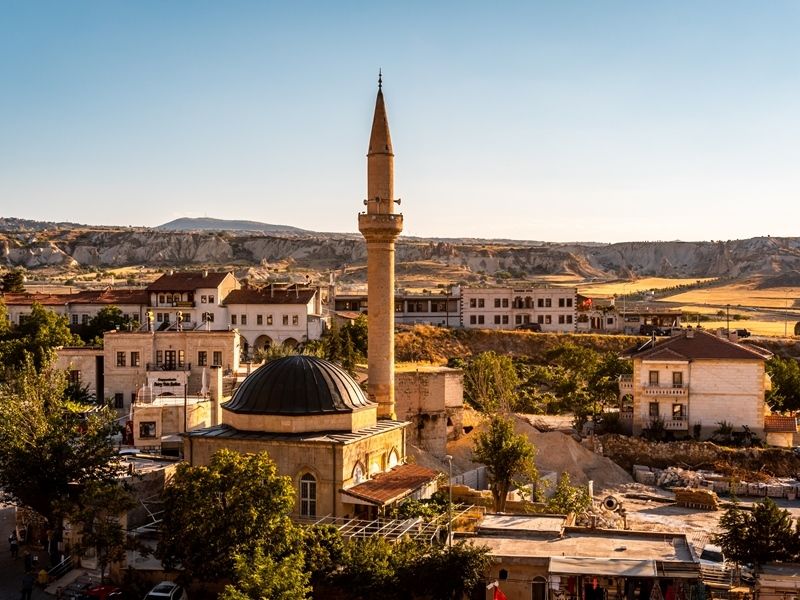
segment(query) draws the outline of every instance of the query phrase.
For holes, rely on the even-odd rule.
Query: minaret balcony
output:
[[[399,213],[360,213],[358,216],[359,230],[368,241],[394,241],[402,231],[403,227],[403,215]]]

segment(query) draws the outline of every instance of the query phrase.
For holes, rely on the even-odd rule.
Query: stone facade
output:
[[[545,332],[572,332],[576,330],[577,292],[576,288],[557,288],[553,287],[531,288],[517,288],[507,287],[485,288],[462,287],[460,291],[461,295],[461,326],[468,328],[491,329],[513,329],[518,326],[536,324]]]
[[[412,369],[399,369],[396,373],[395,389],[396,407],[398,418],[413,423],[409,430],[409,442],[440,457],[446,455],[446,442],[460,437],[462,430],[463,400],[463,374],[462,370],[443,367],[421,367]]]

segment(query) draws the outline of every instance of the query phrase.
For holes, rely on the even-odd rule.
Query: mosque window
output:
[[[392,449],[389,454],[388,461],[388,468],[391,469],[398,465],[399,461],[397,451],[394,449]]]
[[[358,484],[364,481],[364,469],[362,464],[359,461],[354,467],[352,476],[354,484]]]
[[[300,484],[301,516],[308,517],[312,517],[316,516],[316,479],[311,473],[305,473],[300,479]]]

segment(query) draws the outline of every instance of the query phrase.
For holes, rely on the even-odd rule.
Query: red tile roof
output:
[[[163,291],[167,292],[174,291],[191,291],[201,288],[214,288],[220,285],[225,278],[230,273],[226,272],[208,272],[196,271],[190,272],[177,272],[170,274],[168,273],[163,275],[146,287],[147,291]]]
[[[242,289],[234,290],[228,294],[224,300],[224,305],[239,304],[298,304],[305,305],[312,300],[316,292],[314,289],[302,288],[273,288],[267,287],[262,289],[254,288]]]
[[[654,341],[650,340],[642,346],[627,352],[626,355],[631,358],[638,358],[650,360],[684,360],[707,359],[758,360],[763,360],[771,354],[759,347],[759,351],[701,330],[693,330],[684,332],[671,338]]]
[[[798,430],[797,425],[797,421],[796,417],[777,415],[766,415],[764,425],[765,432],[782,433],[796,433]]]
[[[414,464],[405,464],[398,466],[387,472],[376,474],[373,479],[341,491],[346,494],[378,506],[385,506],[403,498],[418,490],[424,485],[433,481],[438,477],[439,472]]]
[[[2,300],[7,305],[21,305],[25,306],[38,303],[44,306],[61,306],[71,304],[139,304],[146,305],[150,302],[146,291],[139,289],[106,289],[104,290],[84,290],[69,294],[43,293],[10,293],[2,294]]]

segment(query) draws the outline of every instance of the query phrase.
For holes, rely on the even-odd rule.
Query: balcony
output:
[[[683,397],[687,395],[687,388],[682,384],[667,384],[663,385],[648,383],[643,386],[643,394],[650,396],[662,396]]]
[[[619,378],[619,387],[620,391],[633,391],[633,375],[621,375]]]
[[[674,417],[664,421],[665,430],[670,431],[688,431],[689,427],[688,420],[686,417]]]

